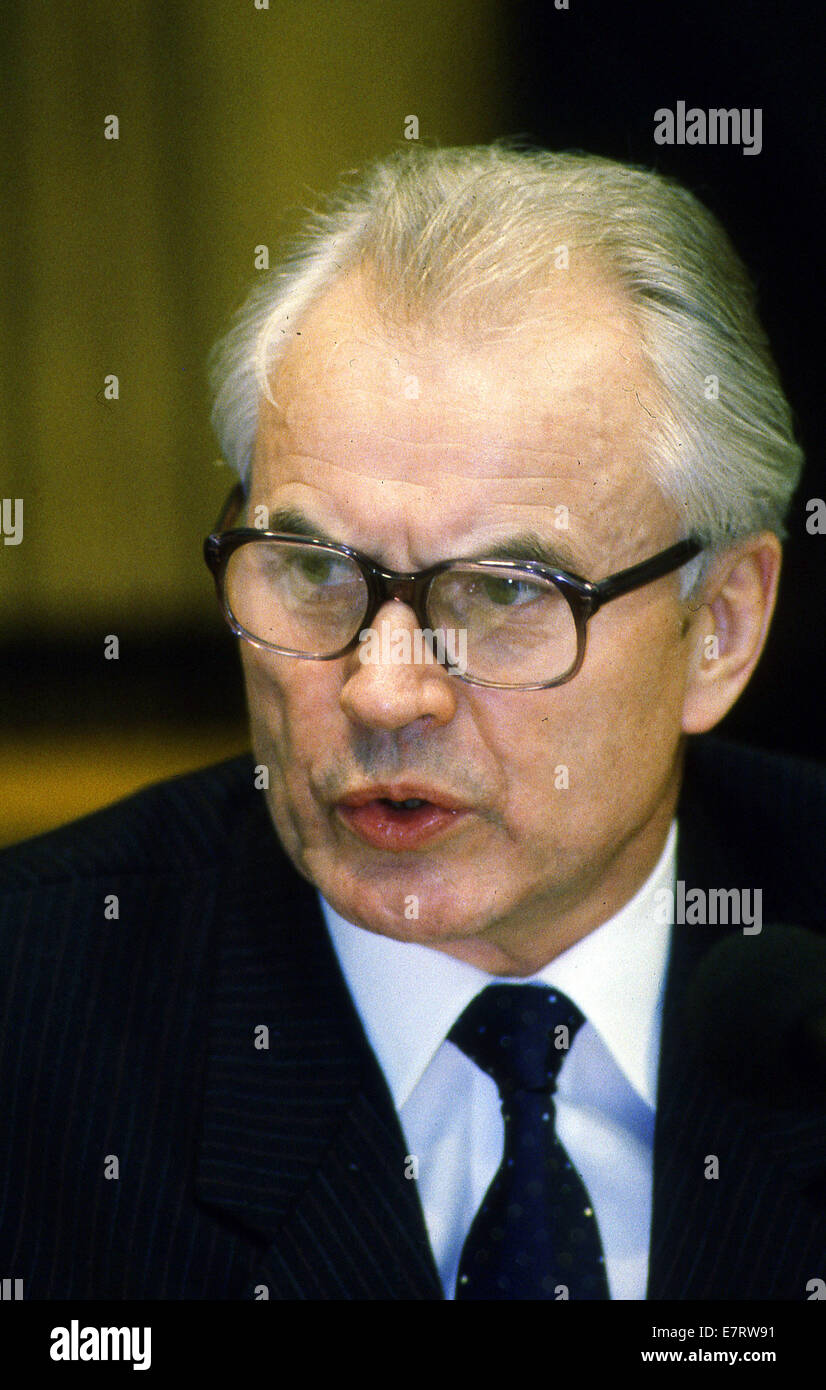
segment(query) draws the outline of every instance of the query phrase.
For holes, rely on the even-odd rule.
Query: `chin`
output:
[[[370,931],[396,940],[434,945],[472,937],[486,929],[491,905],[480,903],[475,894],[465,903],[453,883],[447,883],[440,877],[430,883],[422,872],[393,877],[392,885],[386,881],[372,884],[360,875],[339,869],[312,876],[320,892],[343,918]]]
[[[453,923],[437,923],[405,918],[403,914],[390,914],[382,905],[376,905],[373,910],[368,906],[342,899],[337,902],[325,894],[329,902],[342,917],[367,931],[401,942],[433,946],[454,941],[473,934],[473,927],[467,925],[464,932]]]

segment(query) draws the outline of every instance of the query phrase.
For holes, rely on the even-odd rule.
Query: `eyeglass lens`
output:
[[[576,663],[578,630],[568,601],[553,581],[504,567],[466,568],[457,565],[437,575],[428,589],[427,614],[431,629],[466,634],[466,674],[477,679],[515,685],[556,680]],[[359,634],[370,596],[365,578],[355,560],[332,550],[285,541],[241,544],[229,557],[224,578],[224,600],[235,623],[254,640],[307,656],[332,656]]]

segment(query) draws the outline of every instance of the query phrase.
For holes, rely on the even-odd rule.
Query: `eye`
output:
[[[359,579],[352,563],[347,558],[310,548],[289,555],[285,579],[295,594],[330,594],[342,591]]]
[[[293,565],[303,579],[309,583],[319,585],[328,583],[331,579],[335,579],[336,566],[343,570],[340,560],[323,552],[309,551],[293,558]]]
[[[482,597],[496,606],[507,607],[528,603],[540,596],[541,591],[539,587],[523,579],[494,576],[483,576],[480,587]]]

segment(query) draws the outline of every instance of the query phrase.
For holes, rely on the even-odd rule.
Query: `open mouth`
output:
[[[339,803],[337,807],[338,814],[348,828],[362,840],[374,848],[392,851],[417,849],[429,843],[463,818],[466,813],[462,808],[441,804],[420,796],[413,796],[396,799],[386,796],[357,796]]]

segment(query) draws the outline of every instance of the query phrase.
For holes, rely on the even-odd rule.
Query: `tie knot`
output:
[[[448,1034],[448,1038],[494,1079],[502,1097],[516,1090],[538,1090],[546,1093],[554,1089],[558,1073],[576,1033],[585,1020],[578,1008],[560,990],[538,985],[494,985],[486,988],[472,1000]]]

